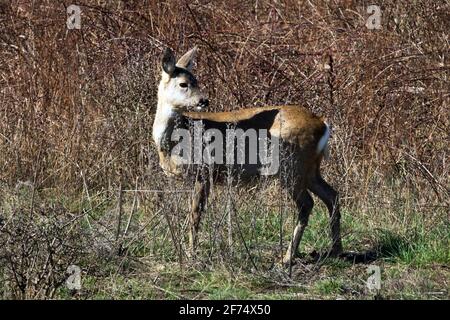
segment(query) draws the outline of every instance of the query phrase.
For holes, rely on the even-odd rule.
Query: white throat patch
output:
[[[169,122],[169,120],[175,116],[175,112],[171,106],[166,104],[161,104],[163,105],[158,105],[158,106],[153,126],[153,137],[155,144],[159,147],[164,133],[167,129]]]

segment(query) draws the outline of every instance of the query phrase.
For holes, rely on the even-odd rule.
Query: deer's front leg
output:
[[[197,235],[199,228],[202,213],[205,209],[210,187],[209,182],[206,178],[205,180],[199,180],[195,182],[191,211],[190,216],[190,231],[189,235],[190,255],[194,257],[197,243]]]

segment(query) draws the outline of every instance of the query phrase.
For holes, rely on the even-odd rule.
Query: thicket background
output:
[[[449,51],[450,5],[448,1],[204,1],[1,1],[0,6],[0,128],[1,240],[4,245],[0,254],[4,297],[54,297],[66,277],[63,270],[72,263],[81,265],[86,279],[81,297],[118,297],[177,297],[185,295],[185,277],[157,282],[164,269],[179,268],[177,272],[207,272],[211,275],[226,261],[225,271],[212,281],[220,288],[231,272],[242,269],[246,280],[250,270],[269,270],[290,237],[294,217],[292,204],[269,182],[257,190],[237,190],[227,187],[215,192],[203,225],[204,265],[185,265],[184,247],[188,193],[178,192],[192,187],[171,182],[159,169],[151,136],[162,49],[169,46],[180,55],[195,45],[200,48],[195,73],[211,100],[210,110],[230,110],[247,106],[301,104],[326,117],[333,128],[329,161],[324,162],[324,176],[339,190],[344,214],[344,242],[347,250],[380,249],[380,238],[390,248],[387,254],[419,268],[437,268],[437,281],[426,282],[425,287],[448,287],[449,179]],[[319,276],[318,295],[331,291],[331,296],[356,291],[358,297],[364,294],[360,284],[346,292],[334,277],[322,279],[317,269],[309,273],[299,268],[300,276],[278,278],[277,283],[302,283],[295,288],[311,288]],[[317,219],[302,251],[326,248],[326,216],[320,206]],[[66,8],[73,3],[81,7],[81,30],[68,30]],[[376,3],[381,9],[381,29],[367,29],[368,6]],[[391,294],[400,296],[405,285],[398,279]],[[235,217],[227,222],[223,212],[228,212],[232,197]],[[152,273],[150,288],[135,280]],[[248,285],[248,297],[262,289]],[[133,288],[121,291],[120,280]],[[191,289],[204,298],[204,289]],[[110,269],[98,265],[106,260]],[[422,273],[412,282],[421,281]],[[241,297],[233,291],[230,297]]]

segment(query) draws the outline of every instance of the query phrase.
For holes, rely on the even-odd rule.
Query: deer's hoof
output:
[[[301,256],[299,252],[296,252],[295,254],[291,256],[291,254],[289,253],[286,254],[282,260],[281,263],[284,268],[289,268],[287,267],[292,266],[296,264],[296,259],[300,258]]]
[[[329,252],[328,256],[333,258],[337,258],[342,256],[343,252],[343,250],[342,246],[337,246],[339,247],[333,247]]]

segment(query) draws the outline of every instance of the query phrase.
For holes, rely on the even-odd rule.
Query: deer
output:
[[[258,183],[261,172],[261,162],[246,166],[246,163],[237,165],[227,164],[197,165],[187,164],[174,152],[175,146],[173,135],[179,129],[189,129],[198,122],[206,129],[212,129],[224,134],[228,127],[234,128],[264,130],[272,137],[278,139],[282,150],[289,150],[289,164],[285,168],[291,181],[285,181],[279,171],[270,173],[270,177],[278,178],[294,202],[297,209],[296,224],[286,252],[281,263],[290,264],[299,256],[299,246],[314,205],[312,194],[316,195],[326,205],[329,215],[329,231],[331,235],[331,247],[328,252],[329,256],[337,257],[343,252],[340,231],[340,213],[338,192],[324,180],[319,169],[323,159],[327,157],[330,128],[326,121],[312,113],[309,109],[299,105],[284,105],[243,108],[232,111],[212,112],[204,111],[209,105],[209,101],[200,88],[196,76],[192,73],[197,47],[194,47],[177,60],[171,48],[165,49],[161,63],[161,77],[157,94],[157,107],[153,125],[153,139],[159,156],[159,165],[167,176],[182,179],[191,179],[193,186],[192,199],[189,217],[189,255],[195,255],[201,218],[205,210],[210,189],[214,183],[221,183],[227,174],[244,174],[249,177],[245,183]]]

